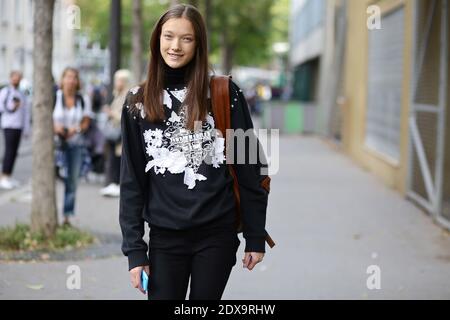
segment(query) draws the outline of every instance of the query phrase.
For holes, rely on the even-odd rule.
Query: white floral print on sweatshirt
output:
[[[185,120],[185,108],[182,108],[179,115],[173,111],[166,123],[167,127],[164,131],[160,129],[149,129],[144,132],[144,138],[146,145],[146,153],[151,157],[146,166],[145,171],[147,172],[153,168],[156,174],[165,174],[167,170],[170,174],[179,174],[184,172],[184,183],[189,189],[193,189],[196,185],[196,181],[203,181],[208,179],[204,175],[197,173],[199,168],[203,161],[207,162],[217,169],[225,161],[224,148],[224,139],[218,135],[215,129],[214,120],[210,113],[207,116],[200,129],[193,131],[186,129]]]

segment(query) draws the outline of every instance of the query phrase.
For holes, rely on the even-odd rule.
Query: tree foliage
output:
[[[272,45],[274,41],[287,41],[289,0],[229,0],[225,1],[211,0],[211,11],[210,44],[211,48],[210,57],[212,63],[221,63],[224,46],[229,46],[232,51],[232,61],[234,65],[264,66],[272,60]],[[109,38],[109,1],[78,0],[77,4],[81,7],[81,20],[82,26],[81,31],[88,33],[91,40],[100,42],[103,48],[107,46]],[[156,0],[143,0],[142,8],[143,26],[143,57],[147,58],[149,39],[155,23],[163,12],[169,7],[170,1]],[[122,64],[128,68],[131,55],[132,5],[132,0],[122,0]],[[199,9],[205,17],[206,0],[196,0]],[[223,37],[225,28],[227,37],[225,43]]]

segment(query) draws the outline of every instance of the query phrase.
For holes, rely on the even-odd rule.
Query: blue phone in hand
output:
[[[147,292],[148,286],[148,276],[144,269],[143,269],[141,273],[141,285],[145,292]]]

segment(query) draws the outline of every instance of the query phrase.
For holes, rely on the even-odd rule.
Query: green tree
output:
[[[287,41],[289,5],[289,0],[229,0],[225,1],[213,0],[191,0],[187,2],[196,6],[202,13],[205,19],[209,33],[210,61],[215,64],[221,64],[225,73],[229,73],[233,65],[244,65],[264,67],[273,59],[272,42]],[[99,41],[104,48],[108,44],[109,7],[109,1],[77,0],[82,12],[82,27],[81,31],[89,34],[91,40]],[[142,7],[142,19],[143,29],[142,33],[143,49],[142,55],[143,59],[148,59],[148,45],[151,33],[158,18],[173,3],[169,1],[143,0]],[[132,10],[132,0],[122,0],[122,54],[123,68],[131,65],[133,11]]]
[[[135,84],[140,83],[143,73],[143,62],[142,55],[143,51],[142,46],[143,46],[142,35],[142,0],[133,0],[133,4],[132,37],[132,68],[133,81]]]
[[[109,11],[110,1],[77,0],[77,4],[81,10],[81,28],[79,32],[87,35],[91,41],[98,41],[104,49],[107,47],[109,42]],[[142,22],[142,48],[143,46],[142,59],[147,58],[148,50],[148,45],[150,37],[154,24],[167,7],[169,2],[150,0],[142,0],[141,8]],[[133,0],[122,0],[122,21],[121,52],[123,67],[131,67],[132,54],[133,6]]]
[[[270,9],[274,0],[243,1],[241,0],[231,0],[226,2],[214,2],[218,6],[215,11],[214,17],[216,18],[214,27],[218,30],[225,30],[221,33],[215,32],[216,35],[220,35],[222,66],[224,72],[229,73],[233,65],[243,65],[262,66],[270,60],[270,53],[271,47],[269,34],[271,29],[271,20]]]
[[[271,43],[278,42],[288,42],[289,22],[288,24],[290,12],[290,0],[277,0],[272,2],[273,4],[270,10],[272,18],[271,29]]]

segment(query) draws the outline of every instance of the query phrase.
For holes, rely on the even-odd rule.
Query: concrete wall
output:
[[[412,55],[412,11],[414,2],[406,0],[388,0],[382,1],[348,0],[348,18],[344,72],[345,76],[344,87],[345,103],[343,107],[343,124],[342,128],[343,148],[356,162],[382,179],[385,184],[405,194],[406,190],[406,183],[408,158],[408,120],[410,96],[410,87]],[[391,160],[383,155],[369,149],[365,145],[365,132],[367,100],[368,38],[367,20],[368,16],[366,9],[371,4],[380,5],[382,15],[403,6],[405,17],[404,59],[401,107],[400,158],[398,163]]]
[[[289,40],[291,48],[289,55],[289,64],[292,68],[304,62],[321,55],[324,49],[324,25],[326,2],[323,0],[292,0],[291,5],[291,15],[290,19],[291,23],[290,28],[290,38]],[[305,19],[307,16],[309,20]]]

